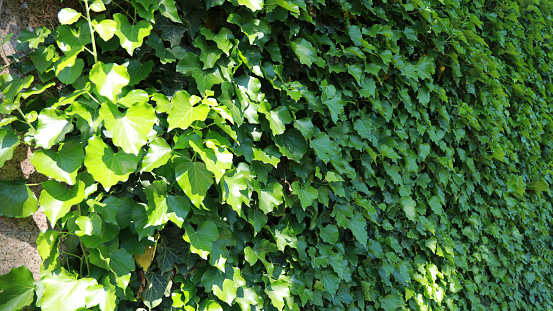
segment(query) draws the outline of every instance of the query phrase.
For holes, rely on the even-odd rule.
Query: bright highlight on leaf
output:
[[[63,8],[58,14],[58,18],[61,24],[72,24],[74,23],[80,18],[81,14],[73,9],[69,8]]]
[[[113,20],[116,22],[117,26],[115,34],[119,37],[121,46],[132,56],[135,49],[140,47],[143,43],[144,38],[149,35],[152,29],[152,25],[145,20],[141,20],[135,24],[130,24],[126,16],[122,14],[117,13],[113,15]]]
[[[124,86],[126,86],[129,82],[129,75],[126,68],[124,66],[115,64],[106,64],[99,62],[93,66],[90,72],[90,80],[95,84],[98,94],[107,97],[114,102]]]
[[[115,152],[103,142],[101,138],[96,136],[89,139],[85,152],[86,153],[84,163],[89,173],[107,190],[109,189],[120,181],[126,181],[130,174],[135,171],[138,165],[139,157],[135,155],[126,153],[122,151]]]
[[[133,104],[124,113],[120,112],[117,106],[108,102],[100,108],[100,115],[104,120],[104,126],[113,133],[113,143],[121,148],[124,152],[137,155],[148,140],[148,134],[157,120],[155,112],[151,105],[145,102]]]
[[[173,109],[169,112],[169,116],[168,120],[169,124],[169,130],[176,128],[176,127],[184,129],[188,128],[193,122],[198,121],[204,121],[207,117],[210,110],[209,106],[202,103],[195,105],[194,101],[186,91],[180,91],[176,93],[171,102]]]
[[[32,273],[24,266],[12,269],[9,273],[0,276],[0,290],[2,293],[0,296],[0,310],[4,311],[13,310],[18,310],[31,304],[34,299],[35,284]]]
[[[16,217],[18,218],[31,216],[38,209],[38,203],[35,196],[25,183],[21,181],[10,182],[6,181],[0,181],[0,202],[2,202],[2,206],[0,208],[0,216]]]

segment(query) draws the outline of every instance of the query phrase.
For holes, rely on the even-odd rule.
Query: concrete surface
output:
[[[9,72],[7,68],[3,68],[9,61],[7,56],[14,53],[17,45],[16,38],[22,29],[32,30],[34,28],[43,26],[52,29],[57,25],[57,14],[62,8],[70,6],[76,9],[80,7],[78,0],[66,0],[62,2],[58,0],[0,0],[0,43],[10,33],[14,34],[11,40],[0,49],[0,74]],[[21,219],[0,217],[0,275],[7,273],[12,269],[24,265],[33,273],[34,278],[38,280],[41,259],[36,249],[36,239],[40,231],[49,228],[46,217],[40,210],[31,217]],[[0,180],[13,180],[21,178],[25,179],[29,184],[40,183],[47,179],[44,175],[38,174],[29,160],[33,150],[28,146],[20,145],[14,153],[14,157],[0,168]],[[32,185],[31,189],[38,198],[42,187]]]

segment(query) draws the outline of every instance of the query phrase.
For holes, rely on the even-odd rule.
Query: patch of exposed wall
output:
[[[63,4],[60,0],[0,0],[0,42],[12,32],[13,38],[0,49],[0,64],[3,68],[1,73],[9,73],[8,68],[4,66],[10,61],[7,56],[16,52],[17,43],[16,38],[23,29],[31,30],[38,27],[54,28],[57,20],[57,13],[64,7],[70,6],[77,9],[81,6],[78,0],[64,0]],[[7,273],[13,268],[24,265],[33,272],[34,278],[38,280],[39,276],[41,259],[36,248],[36,239],[40,231],[48,228],[47,218],[40,210],[31,217],[20,219],[0,217],[0,275]],[[9,180],[24,179],[30,184],[40,183],[47,179],[44,175],[38,174],[35,170],[29,159],[32,153],[31,147],[21,144],[14,153],[14,157],[0,169],[0,180]],[[31,189],[38,198],[41,190],[40,186],[32,186]]]

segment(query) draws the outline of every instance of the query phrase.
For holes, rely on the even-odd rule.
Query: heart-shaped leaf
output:
[[[71,140],[61,144],[57,151],[51,150],[38,150],[32,154],[31,161],[37,171],[51,178],[65,182],[71,185],[75,184],[78,170],[80,169],[84,159],[84,152],[82,144],[79,141]]]
[[[86,156],[85,157],[84,163],[89,173],[93,176],[95,180],[99,181],[107,192],[114,185],[121,181],[126,181],[129,175],[134,172],[138,165],[139,157],[135,155],[126,153],[122,151],[116,153],[108,146],[104,143],[100,137],[95,136],[89,139],[87,147],[85,149]]]
[[[38,206],[37,200],[34,194],[28,187],[24,181],[13,181],[15,182],[0,181],[0,201],[2,204],[0,207],[0,216],[16,217],[18,218],[31,216],[37,210]]]
[[[19,310],[26,306],[30,305],[33,302],[35,289],[35,284],[32,273],[24,266],[12,269],[9,273],[0,276],[0,290],[2,293],[0,296],[0,311],[4,311]]]
[[[120,147],[127,153],[138,154],[141,148],[147,141],[148,134],[152,129],[153,125],[158,121],[154,110],[150,104],[144,102],[135,104],[131,106],[123,113],[114,105],[108,102],[100,107],[100,115],[104,120],[104,125],[108,130],[112,132],[114,144]]]
[[[17,147],[20,143],[19,137],[10,131],[6,129],[0,129],[0,167],[2,167],[6,161],[10,160],[13,156],[13,153]]]
[[[135,24],[130,24],[126,16],[119,13],[113,14],[113,20],[117,23],[117,29],[115,33],[119,38],[121,46],[132,56],[135,49],[142,46],[144,38],[149,35],[152,29],[152,25],[145,20],[141,20]]]
[[[125,66],[109,63],[111,64],[105,64],[101,62],[97,62],[92,68],[90,72],[90,80],[95,84],[98,94],[107,97],[114,102],[124,86],[125,86],[129,83],[130,79],[129,75]]]

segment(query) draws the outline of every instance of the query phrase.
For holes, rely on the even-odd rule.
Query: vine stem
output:
[[[98,61],[97,56],[97,52],[96,47],[94,33],[90,16],[90,10],[88,2],[88,0],[84,0],[85,4],[86,10],[87,19],[90,31],[91,38],[93,51],[92,53],[94,57],[95,65]]]
[[[79,242],[81,246],[82,252],[83,250],[83,257],[87,267],[87,274],[91,273],[90,272],[90,270],[88,260],[88,256],[85,248],[82,242],[79,237]],[[82,263],[83,261],[81,259],[80,274],[83,275],[82,270]]]
[[[25,116],[25,115],[22,111],[20,107],[17,108],[18,111],[21,115],[27,124],[28,125],[34,130],[32,131],[36,131],[36,130],[32,125],[27,119]]]

